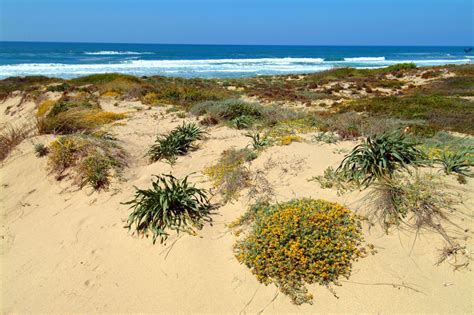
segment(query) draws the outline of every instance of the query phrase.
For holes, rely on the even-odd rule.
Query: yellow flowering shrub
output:
[[[338,204],[322,200],[310,199],[300,199],[276,205],[264,204],[257,204],[245,215],[231,225],[240,227],[250,222],[250,230],[244,238],[237,241],[234,247],[234,251],[238,261],[246,265],[256,276],[259,281],[267,285],[273,283],[278,287],[280,291],[289,296],[295,304],[312,303],[312,296],[304,285],[316,283],[327,286],[338,283],[338,279],[342,277],[346,278],[350,277],[352,264],[357,258],[362,257],[365,251],[361,245],[363,239],[359,220],[346,208]]]
[[[288,136],[284,136],[279,139],[279,143],[282,145],[289,145],[293,142],[301,142],[302,140],[303,139],[299,136],[295,135],[286,135]]]

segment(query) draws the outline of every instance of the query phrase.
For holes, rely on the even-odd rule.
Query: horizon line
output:
[[[442,45],[438,44],[434,45],[419,45],[397,44],[375,45],[377,44],[355,44],[351,45],[345,44],[235,44],[201,43],[150,43],[152,42],[146,43],[109,42],[98,42],[90,41],[92,42],[82,41],[75,42],[71,41],[34,41],[12,40],[0,40],[0,43],[35,43],[58,44],[105,44],[136,45],[162,45],[203,46],[295,46],[318,47],[471,47],[474,45]]]

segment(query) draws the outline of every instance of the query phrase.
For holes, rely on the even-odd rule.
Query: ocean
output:
[[[192,45],[71,43],[0,42],[0,79],[12,76],[43,75],[52,77],[71,78],[90,74],[115,72],[140,76],[153,75],[212,78],[245,77],[262,75],[304,73],[316,72],[338,67],[373,68],[383,67],[399,63],[412,62],[420,66],[428,66],[452,64],[468,64],[474,61],[473,52],[466,53],[463,47],[356,46],[260,46],[228,45]]]

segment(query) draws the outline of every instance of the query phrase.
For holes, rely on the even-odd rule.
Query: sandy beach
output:
[[[375,245],[376,253],[355,262],[351,277],[333,288],[336,295],[323,286],[312,285],[308,287],[314,298],[313,304],[295,305],[273,285],[262,285],[246,266],[239,263],[234,256],[233,247],[236,237],[227,225],[242,215],[253,202],[248,195],[249,188],[244,188],[237,199],[225,205],[208,177],[201,172],[216,161],[225,150],[249,145],[248,131],[236,129],[227,125],[205,126],[206,137],[198,142],[198,149],[178,158],[174,165],[161,161],[150,163],[145,154],[157,134],[165,134],[184,122],[198,122],[199,118],[187,113],[181,115],[168,109],[173,105],[150,106],[139,101],[99,95],[97,100],[104,112],[127,113],[127,119],[106,126],[127,153],[128,166],[124,170],[121,180],[114,178],[108,191],[95,192],[89,185],[81,189],[69,177],[59,181],[48,170],[48,157],[37,158],[33,144],[52,142],[58,135],[32,135],[17,145],[0,166],[1,242],[1,286],[0,304],[2,313],[159,313],[268,314],[309,313],[445,313],[468,314],[473,312],[474,277],[470,266],[455,271],[451,260],[437,266],[440,252],[444,245],[443,238],[435,232],[423,231],[418,234],[411,230],[393,229],[387,234],[380,226],[362,223],[365,242]],[[360,139],[342,140],[336,143],[316,143],[310,139],[319,131],[297,133],[303,140],[285,145],[273,145],[263,150],[248,166],[252,174],[263,174],[274,190],[273,199],[278,202],[307,197],[337,202],[360,214],[365,214],[364,191],[338,195],[335,189],[324,189],[309,178],[322,174],[327,167],[336,167]],[[130,200],[136,188],[149,187],[152,174],[170,174],[179,177],[189,175],[192,182],[213,192],[211,202],[221,205],[212,213],[213,223],[207,225],[195,235],[172,233],[165,245],[132,234],[125,226],[130,210],[123,202]],[[21,92],[16,92],[0,102],[1,124],[18,124],[35,120],[38,104],[32,99],[22,101]],[[462,191],[463,203],[456,207],[473,215],[474,181],[470,177],[463,186],[453,177],[446,177],[447,182]],[[468,251],[472,249],[472,220],[457,221],[466,231],[461,237]],[[424,79],[418,74],[404,78],[406,87],[429,84],[435,79]],[[362,98],[350,91],[350,84],[343,86],[342,90],[334,93],[338,99]],[[46,99],[57,100],[62,97],[62,92],[46,92]],[[297,102],[287,102],[285,106],[293,108],[313,108]],[[334,100],[314,101],[314,111],[324,110],[318,104]],[[443,80],[453,76],[454,72],[446,72],[435,80]],[[247,96],[248,100],[259,100],[258,96]],[[393,91],[380,89],[380,93]]]

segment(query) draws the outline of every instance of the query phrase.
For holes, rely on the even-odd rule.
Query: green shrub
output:
[[[152,161],[157,161],[165,158],[169,163],[174,163],[178,155],[184,155],[189,151],[195,148],[193,144],[196,140],[202,139],[205,133],[195,123],[184,123],[181,125],[174,129],[168,135],[159,135],[156,140],[154,145],[148,150],[148,155]]]
[[[399,71],[404,70],[416,69],[417,67],[415,63],[400,63],[398,64],[392,65],[385,68],[384,67],[385,72],[395,72]]]
[[[322,132],[320,133],[319,133],[313,137],[314,141],[319,142],[321,142],[329,144],[337,143],[341,138],[338,135],[331,132]]]
[[[148,189],[136,189],[135,195],[133,199],[125,203],[133,210],[128,219],[128,229],[134,228],[136,233],[142,235],[152,234],[154,244],[159,237],[161,244],[168,238],[169,234],[166,230],[173,230],[177,232],[186,232],[191,234],[195,233],[193,228],[201,229],[205,221],[211,222],[210,213],[211,206],[205,190],[196,187],[188,182],[188,175],[183,179],[178,179],[171,175],[164,175],[155,177],[157,178],[152,182],[152,188]]]
[[[52,92],[63,92],[69,89],[70,87],[70,85],[68,83],[64,82],[60,84],[57,84],[51,85],[47,87],[47,91]]]
[[[95,84],[103,84],[112,82],[118,80],[134,82],[139,83],[141,82],[140,78],[134,76],[116,73],[105,73],[103,74],[95,74],[72,79],[69,82],[76,85]]]
[[[42,157],[47,155],[49,151],[48,147],[41,143],[36,143],[34,147],[35,153],[37,157]]]
[[[375,180],[389,178],[397,169],[402,168],[406,169],[410,166],[420,165],[425,158],[425,154],[416,147],[417,143],[410,141],[403,133],[391,133],[373,137],[369,137],[360,144],[355,147],[343,160],[337,170],[341,175],[351,181],[362,184],[368,185]]]
[[[354,101],[349,103],[340,109],[340,112],[351,111],[366,112],[380,116],[386,116],[395,118],[425,120],[430,126],[439,130],[450,130],[470,134],[474,133],[474,126],[471,121],[474,121],[474,108],[472,101],[458,97],[447,97],[436,95],[425,95],[419,94],[401,97],[396,96],[368,98]]]
[[[326,286],[339,283],[340,278],[349,278],[353,262],[363,255],[364,251],[361,247],[362,235],[359,221],[349,210],[338,204],[322,200],[308,199],[301,199],[275,205],[265,204],[258,204],[252,207],[249,212],[232,225],[237,226],[250,223],[250,229],[247,235],[235,244],[234,249],[238,261],[246,265],[256,276],[259,281],[267,285],[273,283],[278,287],[280,291],[289,296],[295,304],[312,303],[312,295],[308,293],[306,285],[315,283]]]
[[[243,116],[250,117],[257,119],[262,116],[262,108],[260,104],[254,103],[249,103],[242,100],[236,99],[229,99],[221,101],[210,101],[199,103],[193,106],[190,110],[191,113],[195,115],[202,115],[207,114],[216,119],[220,121],[229,121]]]

